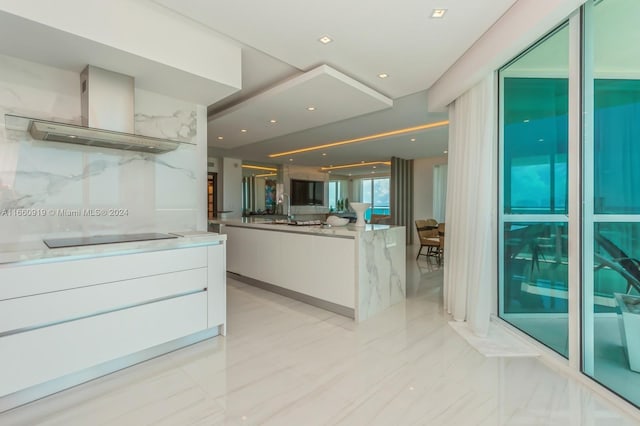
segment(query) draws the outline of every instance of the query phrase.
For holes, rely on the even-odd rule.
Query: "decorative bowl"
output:
[[[336,216],[331,215],[333,216],[329,216],[326,220],[326,223],[332,226],[343,226],[349,223],[349,218],[343,218]]]

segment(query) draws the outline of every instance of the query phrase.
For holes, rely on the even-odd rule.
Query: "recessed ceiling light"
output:
[[[218,136],[217,139],[219,140],[223,140],[224,139],[223,136]]]
[[[524,123],[528,123],[531,121],[528,119],[523,120]]]
[[[411,142],[415,142],[417,140],[415,138],[411,138],[410,140]]]
[[[386,79],[385,78],[389,77],[389,75],[385,73],[381,73],[377,75],[379,76],[378,77],[382,79]]]
[[[446,154],[449,152],[446,150],[442,152],[445,154]]]
[[[312,106],[310,106],[306,108],[308,109],[306,110],[311,111],[315,111],[316,108]]]
[[[273,119],[272,120],[271,118],[270,123],[277,123],[277,120]]]
[[[289,161],[292,162],[293,160],[293,158],[289,158]]]
[[[365,160],[361,160],[361,163],[365,163]]]
[[[325,35],[317,40],[323,44],[327,44],[333,41],[329,36]]]
[[[376,169],[376,166],[371,167],[374,169]]]
[[[326,153],[322,153],[322,156],[326,156],[327,154]]]
[[[431,17],[434,18],[443,18],[445,14],[447,11],[447,9],[433,9]]]
[[[542,138],[538,139],[538,142],[544,142],[544,140],[545,139]]]
[[[375,174],[375,171],[371,171],[371,174]]]
[[[328,171],[328,174],[331,174],[331,171]]]
[[[242,134],[243,133],[246,133],[248,131],[245,129],[241,129]]]
[[[352,176],[352,173],[349,173],[348,176]]]

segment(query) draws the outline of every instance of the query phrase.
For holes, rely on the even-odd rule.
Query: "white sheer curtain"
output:
[[[446,211],[444,286],[444,302],[449,313],[458,321],[467,321],[470,328],[478,335],[485,336],[488,332],[492,298],[494,294],[496,261],[495,244],[496,235],[495,224],[496,185],[495,180],[495,134],[496,122],[494,82],[495,75],[491,74],[452,103],[449,108],[448,181]]]
[[[433,171],[433,217],[439,222],[444,222],[446,213],[446,202],[447,180],[448,166],[444,163],[439,165],[435,165]]]

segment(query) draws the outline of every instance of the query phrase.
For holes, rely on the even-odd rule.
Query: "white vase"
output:
[[[355,212],[357,217],[357,222],[356,220],[355,226],[364,227],[366,223],[364,217],[366,210],[370,207],[371,203],[364,203],[350,202],[349,205]]]

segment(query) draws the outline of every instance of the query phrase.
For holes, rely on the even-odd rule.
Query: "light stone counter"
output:
[[[227,271],[235,274],[237,279],[362,321],[405,299],[406,295],[406,255],[405,226],[369,225],[358,227],[352,224],[343,227],[301,226],[272,223],[247,219],[236,219],[212,222],[224,225],[222,229],[228,234],[227,249]]]
[[[100,257],[107,256],[138,253],[209,245],[226,240],[226,235],[208,232],[186,231],[188,232],[173,232],[169,234],[180,235],[176,238],[158,240],[103,244],[73,247],[49,249],[42,241],[22,242],[11,244],[0,244],[0,267],[7,266],[23,265]]]
[[[391,225],[373,224],[368,224],[362,227],[358,227],[353,224],[348,224],[345,226],[339,226],[325,227],[321,225],[293,225],[267,219],[253,218],[240,218],[236,219],[232,219],[216,221],[210,221],[209,224],[222,224],[226,226],[230,226],[259,229],[282,232],[289,232],[318,235],[343,238],[354,238],[363,233],[387,230],[397,228],[405,228]]]

